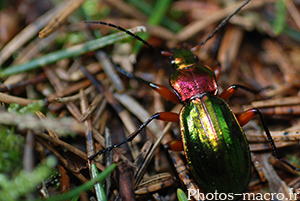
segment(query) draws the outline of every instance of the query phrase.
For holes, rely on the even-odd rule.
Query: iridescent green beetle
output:
[[[170,84],[173,89],[173,92],[163,86],[146,81],[131,74],[119,68],[118,71],[131,78],[140,80],[146,83],[166,99],[174,102],[184,104],[179,114],[168,112],[162,112],[154,114],[133,133],[123,141],[107,148],[90,157],[91,160],[98,155],[103,153],[130,141],[144,128],[154,119],[174,122],[179,121],[185,155],[189,166],[196,182],[204,193],[213,193],[226,194],[227,198],[231,198],[235,200],[241,196],[248,184],[250,176],[250,170],[251,166],[250,153],[247,140],[241,127],[247,123],[258,113],[270,144],[273,150],[274,156],[294,169],[300,171],[284,160],[278,157],[275,144],[259,110],[254,108],[246,111],[237,117],[233,113],[228,105],[225,101],[231,97],[238,87],[251,92],[257,92],[240,85],[233,85],[228,88],[218,96],[217,80],[215,75],[218,70],[214,70],[207,66],[198,64],[197,59],[193,52],[197,50],[208,40],[222,27],[228,22],[228,20],[251,0],[247,0],[243,5],[238,8],[235,12],[225,19],[205,41],[190,50],[183,46],[175,49],[172,52],[160,51],[162,55],[171,57],[171,62],[176,70],[170,77]],[[98,21],[89,21],[86,23],[93,23],[107,25],[123,31],[139,40],[151,48],[157,50],[143,39],[119,26],[104,22]]]
[[[180,98],[184,105],[180,112],[180,126],[184,147],[185,154],[191,171],[195,179],[201,190],[205,192],[215,192],[228,194],[241,194],[247,186],[249,181],[251,164],[250,153],[247,141],[239,122],[225,101],[221,98],[217,96],[217,86],[214,72],[207,66],[198,65],[194,59],[194,56],[190,50],[183,48],[173,51],[175,71],[171,76],[170,81],[171,85]],[[228,92],[220,96],[228,96]],[[180,61],[185,58],[183,63]],[[247,115],[250,112],[246,111]]]

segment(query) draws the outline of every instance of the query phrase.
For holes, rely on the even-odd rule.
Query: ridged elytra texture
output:
[[[209,93],[205,93],[189,101],[182,109],[180,113],[180,124],[182,137],[184,145],[185,153],[189,166],[195,179],[201,190],[207,193],[213,193],[216,191],[219,193],[230,193],[239,194],[243,193],[248,184],[250,175],[250,154],[246,138],[235,116],[225,101]]]

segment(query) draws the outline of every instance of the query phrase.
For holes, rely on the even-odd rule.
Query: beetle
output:
[[[171,62],[175,70],[170,77],[170,84],[172,91],[163,86],[147,81],[119,68],[118,71],[130,78],[136,79],[146,83],[166,99],[178,103],[182,103],[183,106],[179,114],[171,112],[160,112],[153,115],[134,132],[123,141],[107,148],[90,157],[90,160],[94,159],[97,155],[102,154],[132,140],[154,119],[173,122],[180,122],[180,130],[183,142],[183,147],[188,164],[197,184],[206,193],[212,193],[216,192],[230,195],[235,199],[239,198],[246,188],[250,178],[251,158],[247,140],[241,126],[246,124],[256,115],[258,115],[262,123],[263,128],[267,136],[275,157],[294,169],[298,171],[300,170],[278,156],[276,147],[260,111],[255,108],[246,111],[236,117],[226,102],[234,93],[238,88],[255,93],[255,91],[240,85],[232,85],[218,96],[217,77],[218,68],[213,69],[205,65],[198,64],[197,56],[193,53],[198,49],[228,22],[228,20],[251,0],[248,0],[232,14],[226,18],[204,42],[190,49],[185,46],[181,46],[170,51],[160,51],[162,55],[171,57]],[[120,30],[136,38],[152,49],[158,50],[138,36],[116,25],[99,21],[87,21],[87,23],[95,23],[110,26]],[[170,150],[172,146],[170,142]]]

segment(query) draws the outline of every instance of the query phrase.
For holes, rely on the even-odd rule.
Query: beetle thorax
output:
[[[207,92],[216,95],[217,93],[217,85],[215,76],[212,70],[207,66],[199,65],[197,56],[193,54],[187,46],[184,45],[180,47],[173,50],[172,53],[173,58],[172,62],[176,71],[171,75],[170,79],[170,83],[173,88],[180,97],[181,101],[185,102],[189,100],[193,97],[200,94]]]

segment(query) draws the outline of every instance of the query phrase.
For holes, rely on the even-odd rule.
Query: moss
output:
[[[0,172],[1,174],[5,174],[9,176],[13,176],[13,175],[21,170],[22,166],[22,160],[20,160],[22,156],[23,151],[22,153],[23,148],[24,140],[20,135],[15,134],[14,129],[14,127],[4,126],[6,125],[0,125],[0,145],[1,149],[0,156]]]

